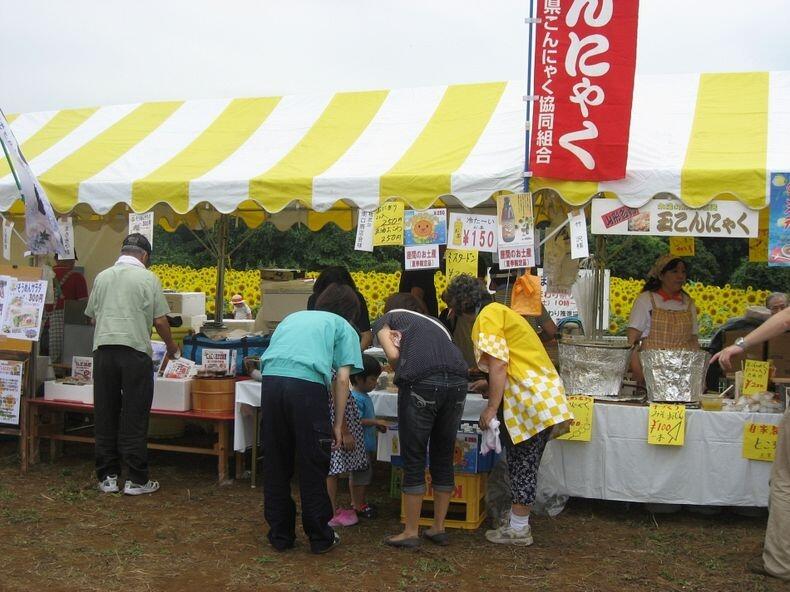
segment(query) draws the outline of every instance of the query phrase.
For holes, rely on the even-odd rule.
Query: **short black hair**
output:
[[[355,292],[350,286],[337,283],[332,283],[323,291],[316,301],[315,310],[322,311],[331,312],[340,316],[347,320],[352,326],[356,327],[360,316],[361,306],[358,298]]]
[[[152,250],[151,244],[147,238],[140,233],[131,233],[123,240],[121,252],[133,252],[137,250],[144,252],[150,257]]]
[[[363,371],[359,373],[351,375],[350,379],[352,383],[364,380],[368,377],[371,376],[378,378],[382,371],[382,367],[378,360],[369,354],[362,354]]]
[[[428,315],[428,311],[427,308],[423,302],[415,296],[407,292],[399,292],[391,295],[385,300],[384,311],[386,313],[394,309],[403,309]]]

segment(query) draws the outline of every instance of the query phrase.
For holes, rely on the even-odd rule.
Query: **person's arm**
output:
[[[367,349],[372,346],[373,342],[373,334],[371,330],[363,331],[360,336],[360,342],[361,350],[363,351]]]
[[[154,319],[153,323],[156,330],[165,343],[168,355],[175,356],[179,350],[177,345],[173,340],[169,324],[165,315],[163,315]]]
[[[480,357],[484,358],[484,363],[488,367],[489,375],[488,403],[485,409],[481,413],[479,421],[480,428],[484,430],[488,428],[489,423],[495,416],[502,401],[507,380],[507,369],[508,365],[505,361],[485,353]]]
[[[377,338],[391,366],[395,369],[400,356],[400,351],[396,341],[398,333],[385,324],[377,333]]]
[[[634,345],[641,339],[642,333],[640,330],[630,326],[627,330],[627,340],[629,345],[632,346]]]
[[[345,410],[350,390],[350,366],[342,366],[337,369],[333,387],[334,389],[333,396],[335,415],[334,413],[333,434],[333,449],[337,450],[343,447],[343,442],[344,430],[343,432]]]
[[[387,421],[379,419],[361,419],[360,422],[363,427],[374,427],[380,432],[386,432],[389,425]]]
[[[545,320],[541,326],[542,330],[540,336],[541,342],[548,342],[554,339],[556,335],[557,331],[557,327],[553,320],[549,318],[550,319]]]
[[[731,357],[741,353],[750,347],[761,343],[781,334],[786,331],[790,330],[790,308],[787,308],[771,317],[761,325],[746,335],[743,339],[742,345],[733,345],[726,348],[711,358],[710,364],[717,362],[726,370],[730,370],[732,367]]]

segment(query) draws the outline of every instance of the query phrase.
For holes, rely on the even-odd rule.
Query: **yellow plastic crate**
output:
[[[487,517],[485,506],[485,497],[487,478],[487,473],[473,474],[455,473],[455,488],[451,496],[449,507],[445,523],[446,527],[474,530],[480,527]],[[430,483],[430,475],[426,474],[427,490],[424,499],[419,524],[423,526],[430,526],[433,522],[433,490]],[[401,521],[405,521],[405,501],[403,493],[401,499]]]

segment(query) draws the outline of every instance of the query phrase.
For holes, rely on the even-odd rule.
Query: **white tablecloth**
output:
[[[261,407],[261,383],[253,380],[236,382],[235,398],[236,402],[235,407],[234,447],[235,451],[243,451],[251,447],[254,431],[254,418],[252,412],[246,412],[242,409],[242,405]],[[376,415],[383,418],[397,418],[397,394],[386,391],[372,391],[370,395],[373,402]],[[468,394],[463,416],[463,421],[477,421],[482,410],[486,403],[479,394]]]
[[[765,414],[687,410],[685,443],[683,447],[648,445],[646,440],[648,407],[595,403],[591,442],[551,441],[540,469],[539,482],[553,484],[558,493],[573,496],[609,500],[698,505],[767,506],[771,463],[744,459],[742,455],[742,436],[744,423],[749,421],[779,425],[781,414]]]

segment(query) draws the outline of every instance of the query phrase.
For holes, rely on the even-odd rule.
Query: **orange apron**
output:
[[[658,308],[655,301],[652,291],[650,297],[652,305],[650,333],[642,341],[641,349],[668,349],[699,350],[699,343],[693,332],[693,316],[690,304],[683,295],[683,300],[687,302],[685,310],[669,310]]]

